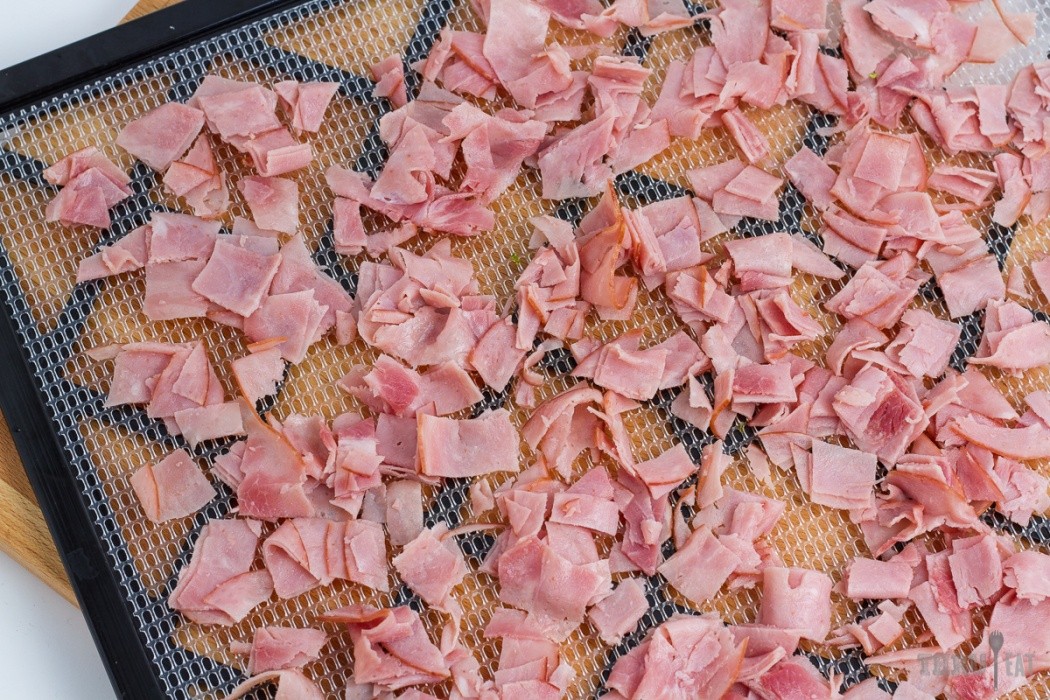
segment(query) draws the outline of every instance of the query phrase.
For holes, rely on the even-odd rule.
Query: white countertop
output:
[[[86,625],[79,611],[9,557],[0,552],[0,675],[3,679],[2,697],[11,698],[50,698],[56,700],[105,700],[116,697]],[[0,23],[0,67],[6,67],[95,33],[116,24],[135,4],[133,0],[3,0],[4,21]]]

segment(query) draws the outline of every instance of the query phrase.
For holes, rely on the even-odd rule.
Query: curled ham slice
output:
[[[369,684],[388,691],[395,691],[412,685],[439,682],[450,676],[449,662],[430,640],[418,614],[407,606],[379,609],[364,605],[354,605],[325,613],[324,619],[347,624],[355,650],[353,676],[356,683]]]
[[[263,560],[273,579],[274,590],[280,598],[291,598],[319,586],[327,585],[336,579],[350,580],[381,591],[388,591],[386,549],[382,526],[366,520],[334,521],[317,518],[294,518],[286,521],[265,540],[262,546]]]
[[[335,95],[339,90],[339,84],[332,82],[310,82],[282,81],[275,84],[273,88],[279,99],[280,104],[289,116],[292,127],[297,132],[309,132],[316,133],[320,130],[325,113]],[[397,85],[391,87],[392,94],[396,91]],[[403,95],[403,84],[401,90]]]
[[[202,529],[195,543],[190,561],[179,573],[178,581],[168,600],[169,605],[189,619],[202,624],[232,625],[241,620],[256,606],[270,597],[273,591],[273,580],[265,570],[251,570],[262,529],[258,522],[244,519],[210,520]]]

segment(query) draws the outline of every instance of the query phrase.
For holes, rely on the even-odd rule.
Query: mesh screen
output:
[[[240,333],[205,321],[150,322],[140,311],[144,284],[138,275],[74,286],[78,260],[147,222],[151,212],[180,209],[151,172],[112,144],[126,122],[169,100],[185,100],[207,73],[266,82],[287,78],[336,80],[342,85],[320,133],[311,139],[317,161],[299,174],[302,229],[320,265],[352,290],[359,261],[334,254],[331,238],[332,197],[321,176],[331,164],[375,172],[386,158],[374,125],[390,105],[371,96],[368,65],[394,52],[405,56],[407,65],[424,56],[442,26],[483,31],[466,0],[327,2],[309,2],[82,87],[4,118],[0,176],[0,284],[66,456],[155,665],[155,672],[171,697],[219,697],[243,678],[242,659],[228,652],[231,641],[247,641],[258,624],[320,625],[334,636],[320,659],[305,669],[330,696],[340,694],[352,667],[348,637],[335,626],[317,622],[321,612],[353,602],[415,605],[433,632],[444,622],[438,613],[426,610],[396,579],[388,596],[345,582],[286,601],[269,601],[234,628],[191,625],[169,610],[165,601],[202,525],[231,508],[229,492],[194,517],[155,526],[142,516],[127,479],[141,464],[157,461],[181,443],[135,408],[105,409],[103,401],[111,366],[90,361],[83,350],[113,342],[154,339],[177,341],[204,338],[230,395],[229,359],[246,353]],[[726,441],[734,462],[724,479],[726,485],[783,499],[789,507],[769,539],[787,565],[818,569],[838,580],[847,561],[866,552],[857,527],[840,511],[810,504],[790,474],[774,473],[772,487],[755,480],[738,456],[753,434],[741,426]],[[455,252],[473,261],[484,292],[512,300],[514,281],[528,261],[529,218],[547,212],[574,221],[595,202],[573,200],[556,205],[540,200],[537,173],[528,170],[495,204],[496,230],[477,239],[452,241]],[[133,174],[135,196],[115,207],[110,231],[68,229],[44,222],[44,207],[55,192],[39,177],[42,169],[68,153],[93,144]],[[360,343],[341,348],[326,340],[315,346],[302,364],[291,367],[271,408],[279,419],[293,412],[334,415],[362,408],[333,385],[350,365],[374,359],[374,352]],[[697,141],[678,140],[665,154],[615,182],[626,205],[635,206],[684,193],[686,169],[733,158],[735,150],[722,130],[709,130]],[[615,659],[671,614],[695,610],[656,576],[646,584],[652,608],[634,633],[610,650],[586,624],[565,643],[565,653],[579,671],[568,697],[595,697]],[[669,416],[672,391],[626,416],[638,459],[650,459],[680,440],[697,461],[701,447],[713,438]],[[1050,252],[1046,225],[1024,221],[1012,231],[991,225],[988,210],[972,214],[1006,272],[1021,264],[1031,308],[1042,314],[1048,303],[1028,278],[1027,263]],[[654,100],[668,60],[685,57],[710,38],[702,21],[694,28],[647,39],[625,29],[603,42],[613,50],[639,55],[653,71],[646,97]],[[821,154],[828,144],[817,129],[832,123],[799,104],[750,115],[770,139],[777,168],[804,143]],[[474,571],[455,592],[465,611],[464,640],[491,674],[499,648],[480,633],[498,603],[492,579]],[[680,327],[661,290],[641,293],[636,313],[628,322],[592,322],[587,332],[604,340],[637,326],[655,343]],[[732,235],[757,235],[783,230],[815,235],[817,218],[798,192],[787,185],[778,223],[743,220]],[[819,305],[842,286],[800,275],[790,292],[832,333],[798,351],[818,362],[840,321]],[[428,523],[464,524],[477,521],[466,498],[468,483],[453,481],[428,493]],[[848,686],[868,676],[859,654],[811,645],[803,648],[825,672],[844,675]],[[724,592],[701,608],[734,623],[753,621],[757,612],[758,590]],[[987,519],[1026,548],[1050,541],[1050,524],[1038,518],[1024,530],[993,514]],[[989,373],[1015,403],[1030,390],[1050,387],[1045,369],[1016,378]],[[549,376],[539,399],[570,387],[568,355],[553,353],[542,365]],[[979,314],[963,320],[964,337],[952,361],[960,369],[975,350],[982,324]],[[471,566],[476,568],[493,540],[477,533],[458,538]],[[872,615],[872,610],[836,596],[833,625]],[[217,151],[231,183],[249,173],[229,148]],[[940,294],[932,284],[918,303],[946,318]],[[1050,683],[1041,676],[1015,697],[1050,697]],[[1032,57],[1016,52],[994,71],[1009,76]],[[507,405],[520,427],[528,413],[492,394],[484,406]],[[229,444],[205,443],[195,452],[204,462],[221,453]],[[595,38],[554,27],[555,40],[591,43]],[[907,646],[925,628],[911,612],[907,637],[892,648]],[[232,186],[234,202],[225,221],[249,213]],[[1043,28],[1050,20],[1050,6],[1033,0]],[[986,158],[966,156],[950,159],[960,164],[988,166]],[[721,254],[720,241],[708,241],[710,252]],[[418,252],[435,239],[408,244]],[[1048,463],[1035,466],[1050,475]]]

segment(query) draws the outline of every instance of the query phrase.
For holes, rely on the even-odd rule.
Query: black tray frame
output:
[[[165,697],[157,672],[116,575],[97,535],[94,521],[80,493],[80,486],[60,444],[57,430],[45,407],[45,400],[33,378],[30,362],[20,340],[9,308],[25,307],[24,299],[3,298],[0,333],[0,406],[10,426],[14,441],[78,601],[118,697],[141,700]],[[0,115],[10,115],[18,110],[194,42],[297,4],[296,0],[187,0],[175,5],[0,71]]]

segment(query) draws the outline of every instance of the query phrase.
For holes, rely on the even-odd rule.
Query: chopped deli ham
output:
[[[610,595],[592,606],[588,613],[588,617],[597,629],[603,642],[610,645],[617,645],[624,635],[632,631],[640,620],[649,610],[649,603],[645,593],[645,586],[638,578],[628,578],[621,581]]]
[[[255,674],[303,667],[318,657],[328,638],[324,631],[310,628],[274,627],[256,627],[251,643],[246,670],[250,674]]]
[[[759,614],[759,623],[786,630],[793,630],[803,638],[818,642],[823,642],[830,630],[831,611],[830,604],[831,578],[820,572],[797,568],[768,567],[763,571],[763,598]]]
[[[516,472],[519,468],[518,451],[519,439],[517,430],[510,421],[507,411],[499,409],[482,414],[477,418],[461,420],[419,414],[417,425],[417,443],[419,470],[422,475],[441,477],[459,477],[476,476],[496,472]]]
[[[129,481],[148,519],[156,523],[190,515],[201,509],[216,496],[216,492],[199,468],[185,451],[180,448],[155,465],[145,465],[132,475]]]
[[[275,84],[273,88],[279,99],[280,104],[288,116],[292,128],[297,132],[319,132],[324,116],[333,98],[339,90],[339,84],[332,82],[310,82],[282,81]],[[401,91],[403,95],[403,74]]]
[[[262,544],[262,554],[266,567],[273,579],[274,590],[280,598],[291,598],[317,587],[330,584],[335,579],[349,580],[385,592],[389,587],[387,575],[388,567],[384,533],[381,525],[366,520],[334,521],[318,518],[294,518],[285,521]]]
[[[365,605],[354,605],[325,613],[323,618],[348,625],[354,651],[353,679],[356,683],[371,684],[380,689],[392,691],[423,683],[435,683],[449,677],[451,673],[448,660],[429,638],[418,613],[407,606],[379,609]]]
[[[115,143],[156,171],[165,172],[170,165],[181,158],[195,141],[204,126],[205,116],[201,110],[175,102],[162,105],[128,124],[117,136]]]
[[[1016,259],[1007,284],[993,249],[970,219],[988,212],[999,227],[1043,220],[1050,211],[1050,68],[1026,66],[1009,85],[944,85],[964,62],[993,62],[1035,34],[1034,17],[993,8],[975,21],[958,3],[893,0],[723,0],[703,13],[712,41],[662,69],[592,44],[564,43],[581,31],[609,39],[623,25],[642,37],[693,26],[697,9],[677,0],[478,0],[479,31],[445,28],[413,68],[422,79],[412,100],[399,54],[369,65],[376,95],[390,103],[376,130],[389,157],[370,174],[332,166],[324,175],[333,196],[330,246],[355,260],[354,297],[319,267],[300,230],[299,185],[285,176],[312,163],[311,135],[320,131],[339,84],[284,81],[268,86],[207,76],[186,104],[167,104],[125,125],[116,144],[163,175],[164,187],[196,215],[164,213],[82,260],[76,279],[87,281],[143,270],[148,320],[209,319],[244,335],[249,353],[229,363],[242,402],[229,402],[203,344],[133,343],[91,350],[93,360],[114,362],[107,406],[137,404],[188,445],[244,435],[213,460],[210,472],[236,493],[236,518],[207,522],[168,602],[191,622],[232,625],[273,594],[285,600],[337,581],[386,593],[393,580],[449,619],[435,644],[416,609],[354,605],[322,616],[349,626],[354,666],[344,694],[348,698],[558,698],[568,693],[576,672],[560,645],[588,621],[606,645],[621,644],[648,611],[651,586],[673,588],[679,602],[703,608],[724,589],[763,587],[756,623],[726,626],[716,615],[675,615],[617,657],[605,683],[606,698],[831,698],[839,688],[798,653],[800,640],[877,654],[903,638],[914,605],[922,638],[950,650],[970,640],[984,611],[1012,651],[1047,655],[1048,557],[993,533],[988,508],[1024,527],[1050,508],[1049,481],[1029,461],[1050,458],[1050,397],[1033,391],[1023,416],[982,372],[1021,375],[1050,365],[1050,325],[1016,301],[1037,302]],[[777,469],[791,469],[810,502],[848,511],[870,552],[849,562],[837,588],[824,572],[785,566],[770,537],[788,504],[733,488],[739,475],[727,444],[744,453],[752,477],[771,486]],[[451,239],[493,231],[525,169],[543,200],[566,201],[557,214],[530,218],[527,262],[505,250],[518,273],[509,307]],[[42,175],[60,188],[45,215],[66,225],[110,226],[109,210],[132,193],[130,178],[95,148],[64,157]],[[247,654],[248,679],[233,695],[276,681],[278,698],[320,698],[322,690],[298,670],[317,658],[328,637],[321,630],[263,627],[232,650]],[[334,329],[333,351],[354,351],[336,384],[354,408],[334,419],[283,411],[260,418],[253,405],[278,393],[288,363],[299,363]],[[192,515],[216,495],[186,450],[129,477],[146,517],[155,522]],[[466,614],[456,592],[474,568],[456,538],[479,528],[496,530],[479,571],[493,578],[500,603],[483,632],[501,651],[488,671],[458,637]],[[685,171],[691,192],[673,191],[633,170],[683,139],[720,127],[740,157]],[[868,659],[911,671],[896,697],[991,698],[988,668],[933,681],[916,676],[914,648]],[[782,164],[761,113],[795,100],[838,121]],[[641,458],[634,447],[639,417],[655,411],[716,438],[695,454],[682,443]],[[255,167],[236,187],[252,217],[221,230],[231,195],[215,153],[221,141]],[[431,488],[447,478],[470,495],[469,522],[454,530],[427,511]],[[646,341],[633,313],[639,303],[663,294],[681,328],[661,342]],[[816,234],[735,235],[731,228],[781,229],[782,176],[790,180],[785,217],[805,198]],[[879,602],[868,616],[831,631],[832,593]],[[985,330],[975,353],[959,339],[981,311]],[[558,392],[545,385],[565,361],[573,385]],[[495,392],[514,404],[464,417]],[[1029,266],[1036,287],[1050,291],[1046,260]],[[869,680],[843,697],[889,697]],[[741,429],[756,430],[760,443],[735,439]],[[929,532],[939,551],[911,540]]]
[[[400,554],[393,558],[392,563],[404,583],[416,593],[429,605],[450,611],[450,607],[455,605],[451,598],[452,589],[459,585],[469,571],[459,546],[443,525],[432,529],[426,529],[405,546]]]
[[[109,212],[111,208],[133,194],[128,175],[95,147],[88,147],[65,157],[43,171],[43,177],[50,184],[61,186],[61,190],[47,205],[45,216],[47,221],[57,221],[69,226],[82,225],[108,229],[111,223]]]
[[[254,608],[272,595],[274,588],[270,574],[264,570],[252,570],[261,531],[260,523],[245,519],[209,520],[198,535],[190,561],[179,573],[178,581],[168,600],[170,606],[191,620],[203,624],[231,625],[240,621]]]

